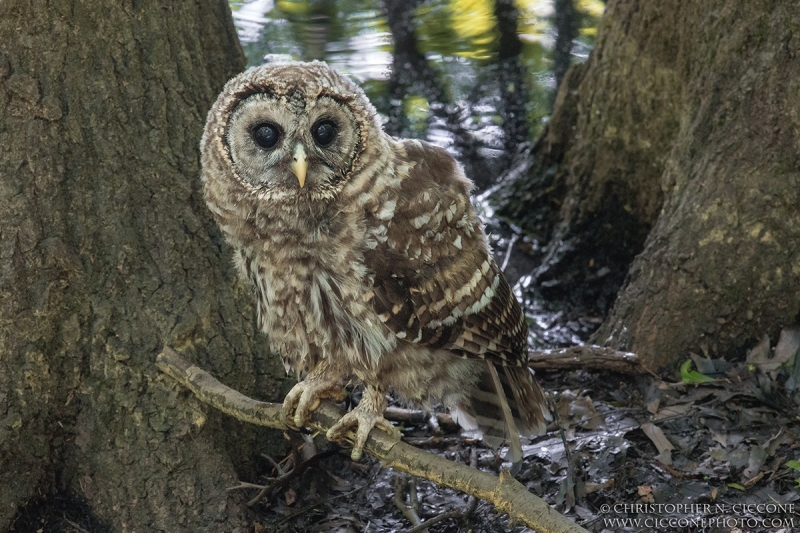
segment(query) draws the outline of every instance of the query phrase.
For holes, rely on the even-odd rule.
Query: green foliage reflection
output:
[[[388,96],[389,72],[393,51],[392,38],[384,10],[379,0],[254,0],[247,2],[230,2],[235,22],[250,65],[260,64],[266,59],[325,60],[335,68],[354,77],[384,115],[390,105],[401,105],[405,116],[406,129],[412,136],[424,138],[431,123],[430,103],[427,97],[410,95],[401,102],[390,103]],[[466,102],[478,109],[470,111],[472,125],[497,122],[499,116],[494,108],[499,89],[496,73],[490,68],[497,63],[500,38],[493,0],[426,0],[413,11],[413,29],[417,47],[437,74],[447,101],[437,103],[447,105]],[[514,87],[526,93],[526,115],[531,139],[540,132],[550,111],[554,88],[551,59],[554,40],[552,0],[513,0],[518,12],[517,28],[525,74],[522,87]],[[574,0],[579,31],[573,51],[575,60],[585,59],[594,41],[597,26],[605,5],[601,0]]]

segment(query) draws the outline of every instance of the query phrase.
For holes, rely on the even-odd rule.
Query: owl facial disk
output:
[[[360,114],[355,112],[349,99],[339,95],[317,94],[302,87],[255,93],[241,100],[230,114],[224,135],[235,176],[248,188],[262,196],[281,201],[329,201],[335,199],[347,182],[362,149],[362,133],[364,129]]]
[[[307,160],[307,155],[304,147],[302,143],[298,142],[295,147],[292,160],[291,167],[292,172],[297,176],[299,182],[300,188],[303,188],[305,184],[308,165]]]

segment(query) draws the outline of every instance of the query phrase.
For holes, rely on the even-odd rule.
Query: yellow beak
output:
[[[306,153],[304,147],[301,143],[297,143],[293,155],[293,161],[291,165],[291,170],[297,177],[301,188],[303,188],[305,183],[307,170],[307,164]]]

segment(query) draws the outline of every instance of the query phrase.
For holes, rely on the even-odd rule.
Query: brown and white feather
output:
[[[205,199],[221,230],[235,250],[235,265],[254,286],[258,303],[258,323],[274,351],[280,353],[286,366],[302,377],[323,362],[342,380],[357,380],[378,390],[392,391],[407,401],[425,403],[439,398],[472,430],[476,423],[494,446],[513,433],[542,433],[548,413],[544,397],[527,366],[527,329],[522,312],[499,268],[492,259],[483,229],[469,201],[471,183],[446,151],[419,141],[398,141],[383,133],[375,110],[358,87],[320,62],[266,66],[246,71],[228,83],[210,112],[201,144]],[[257,150],[249,136],[259,119],[279,124],[283,143],[267,153]],[[307,131],[320,116],[337,123],[337,144],[327,149],[313,146]],[[306,187],[299,186],[288,169],[293,142],[310,146]]]

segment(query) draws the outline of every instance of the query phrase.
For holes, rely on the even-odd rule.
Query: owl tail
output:
[[[455,420],[466,429],[471,430],[480,429],[485,442],[495,449],[509,441],[509,449],[505,458],[515,464],[523,458],[519,436],[532,436],[544,434],[546,430],[546,422],[552,420],[543,391],[535,380],[529,368],[503,366],[498,368],[495,364],[487,360],[487,371],[483,373],[475,389],[464,405],[458,407],[453,412]]]

